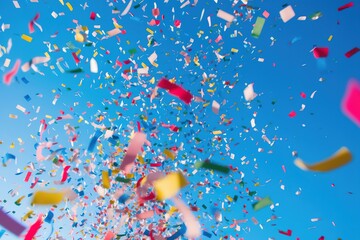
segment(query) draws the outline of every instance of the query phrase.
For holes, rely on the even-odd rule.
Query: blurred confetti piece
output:
[[[201,236],[202,233],[201,226],[198,220],[192,213],[192,212],[188,206],[180,199],[176,197],[175,196],[172,200],[178,210],[182,215],[183,221],[185,223],[186,227],[186,232],[185,234],[187,238],[191,239],[195,239]]]
[[[105,240],[111,240],[115,238],[116,236],[112,231],[108,231],[105,236],[104,239]]]
[[[263,208],[272,204],[273,204],[272,199],[271,201],[270,197],[266,197],[262,199],[256,203],[255,202],[252,206],[255,211],[257,211]]]
[[[108,171],[102,171],[102,181],[103,187],[109,189],[110,187],[110,181]]]
[[[141,150],[142,146],[146,143],[148,143],[149,144],[146,138],[146,134],[145,134],[141,132],[136,132],[131,140],[125,156],[120,166],[120,170],[124,171],[125,174],[129,174],[135,164],[135,160],[137,155]]]
[[[215,114],[219,114],[220,104],[214,100],[213,99],[212,106],[212,110]]]
[[[295,111],[292,111],[287,115],[291,118],[293,118],[297,115]]]
[[[329,48],[327,47],[315,47],[313,50],[313,54],[315,58],[325,58],[327,57],[329,52]]]
[[[73,11],[73,8],[70,2],[66,2],[66,5],[70,11]]]
[[[179,86],[175,84],[164,78],[162,79],[161,79],[157,85],[160,89],[161,88],[168,90],[169,94],[170,94],[177,97],[181,100],[187,104],[190,104],[192,97],[193,97],[191,93]]]
[[[24,240],[32,240],[38,231],[41,227],[43,221],[42,216],[43,218],[43,214],[40,214],[38,218],[34,224],[32,225],[31,226],[29,230],[26,235],[25,234]]]
[[[338,8],[338,11],[341,11],[354,6],[354,3],[352,2],[350,2]]]
[[[152,210],[148,211],[146,211],[138,214],[137,213],[136,218],[141,219],[146,219],[150,218],[154,216],[154,211]]]
[[[3,79],[3,83],[8,84],[6,85],[10,85],[13,77],[16,75],[19,69],[21,62],[19,59],[17,60],[16,60],[15,64],[11,71],[7,72],[4,76]]]
[[[345,147],[341,147],[334,155],[325,160],[311,165],[304,162],[299,158],[295,160],[294,164],[298,167],[303,170],[313,171],[324,172],[330,171],[338,168],[349,163],[352,159],[352,155],[350,151]]]
[[[352,49],[345,53],[345,56],[348,58],[352,57],[352,56],[360,51],[360,48],[356,47]]]
[[[260,35],[262,31],[263,27],[265,23],[265,18],[259,17],[257,17],[256,21],[252,30],[251,34],[254,38],[258,38]]]
[[[243,91],[244,96],[246,101],[251,101],[257,97],[257,93],[254,92],[254,87],[253,89],[254,83],[249,83],[251,84],[248,84],[246,88]]]
[[[134,0],[130,0],[128,4],[124,10],[121,14],[121,16],[124,16],[130,11],[133,1]]]
[[[90,61],[90,72],[93,73],[98,73],[98,65],[95,59],[93,58],[91,58]]]
[[[20,236],[22,232],[26,229],[26,226],[25,226],[18,221],[17,221],[6,213],[7,212],[4,212],[3,208],[0,208],[0,225],[8,231],[12,233],[17,236]]]
[[[31,42],[32,41],[32,37],[29,36],[25,34],[22,34],[21,37],[22,39],[28,42]]]
[[[280,14],[280,16],[284,23],[288,22],[290,20],[294,17],[295,17],[295,13],[293,9],[293,8],[289,5],[283,9],[279,12]]]
[[[354,80],[350,80],[347,85],[346,91],[342,101],[342,110],[344,114],[360,127],[360,104],[359,106],[360,98],[360,84],[358,81]]]
[[[42,191],[38,191],[34,193],[32,201],[32,204],[45,205],[49,205],[58,204],[62,202],[64,198],[64,193],[62,192],[43,191]]]
[[[205,160],[207,161],[197,162],[195,163],[195,167],[198,168],[203,168],[220,172],[227,174],[230,172],[230,168],[229,167],[220,165],[215,163],[210,163],[212,162]]]
[[[232,22],[235,18],[234,16],[222,10],[218,10],[217,14],[217,18],[218,17],[228,22]]]
[[[160,179],[157,180],[153,183],[156,194],[156,198],[161,201],[174,197],[178,192],[181,188],[185,187],[188,183],[187,181],[181,172],[173,172]]]
[[[18,2],[19,1],[16,1],[14,0],[13,3],[15,7],[16,8],[20,8],[20,6]]]

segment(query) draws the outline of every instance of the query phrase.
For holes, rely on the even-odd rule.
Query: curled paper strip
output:
[[[352,155],[350,151],[345,147],[342,147],[333,155],[327,159],[323,161],[313,164],[308,164],[304,162],[303,161],[303,160],[299,158],[295,160],[294,164],[298,167],[303,170],[313,171],[324,172],[330,171],[340,167],[348,163],[352,160]]]

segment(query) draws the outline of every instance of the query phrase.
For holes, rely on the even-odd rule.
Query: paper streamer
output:
[[[6,213],[7,212],[4,212],[3,208],[0,208],[0,225],[2,226],[8,231],[12,233],[17,236],[20,236],[22,233],[26,228],[26,226],[25,226],[18,221],[17,221]]]
[[[153,185],[155,190],[156,198],[161,201],[174,197],[178,192],[181,188],[185,187],[188,183],[184,176],[183,176],[181,172],[173,172],[158,180],[154,181]]]
[[[41,227],[42,223],[43,219],[42,221],[43,214],[40,214],[37,220],[30,228],[28,232],[25,236],[24,240],[32,240],[33,238]]]
[[[350,151],[345,147],[342,147],[333,155],[327,159],[323,161],[313,164],[308,164],[304,162],[303,161],[303,160],[299,158],[295,160],[294,164],[298,167],[303,170],[311,171],[326,172],[336,169],[348,163],[352,160],[352,155]]]
[[[14,67],[8,72],[4,75],[3,79],[3,83],[7,84],[5,85],[10,85],[13,77],[17,74],[18,71],[21,63],[21,60],[17,59],[19,60],[16,60]]]
[[[172,200],[178,210],[182,215],[182,217],[183,221],[186,226],[186,232],[185,234],[187,238],[191,239],[195,239],[201,236],[202,234],[201,226],[198,220],[192,213],[192,212],[188,206],[180,199],[176,197],[175,196]]]
[[[133,1],[134,0],[130,0],[128,4],[124,10],[121,14],[121,16],[124,16],[130,11]]]
[[[157,86],[160,88],[162,88],[168,90],[170,94],[177,97],[181,100],[187,104],[190,104],[192,97],[193,97],[192,94],[181,87],[175,84],[164,78],[160,80]]]
[[[137,155],[141,150],[142,146],[146,143],[150,144],[149,143],[146,138],[146,134],[145,134],[141,132],[136,132],[130,143],[125,156],[120,166],[120,170],[124,171],[124,174],[128,174],[131,173],[132,169],[135,164],[135,160]]]

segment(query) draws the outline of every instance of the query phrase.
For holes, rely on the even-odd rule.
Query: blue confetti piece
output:
[[[167,238],[167,240],[174,240],[185,234],[187,229],[185,225],[186,224],[182,224],[179,230],[173,235]]]
[[[102,132],[98,130],[97,130],[92,138],[90,142],[87,150],[89,151],[87,152],[93,152],[94,149],[97,141],[98,139],[102,134]]]

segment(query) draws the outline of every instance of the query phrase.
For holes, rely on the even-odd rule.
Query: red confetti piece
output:
[[[359,106],[360,98],[360,84],[357,80],[352,80],[348,83],[345,95],[342,101],[342,110],[346,116],[347,116],[354,122],[359,126],[360,126],[360,104]]]
[[[178,28],[182,27],[181,26],[181,21],[179,20],[175,20],[174,22],[174,26]]]
[[[152,19],[149,23],[150,26],[156,26],[154,25],[158,26],[160,24],[160,20],[158,20]]]
[[[137,121],[138,132],[141,132],[141,126],[139,121]]]
[[[41,227],[43,220],[42,221],[43,214],[40,214],[37,220],[30,228],[24,239],[25,240],[32,240],[33,238]]]
[[[279,233],[287,236],[291,236],[292,234],[292,230],[288,229],[290,230],[285,231],[287,232],[279,230]]]
[[[34,26],[36,19],[37,21],[40,16],[38,12],[35,17],[31,20],[28,26],[29,28],[29,32],[32,33],[35,31]]]
[[[303,92],[301,92],[300,95],[302,98],[306,98],[306,94]]]
[[[325,238],[326,237],[322,236],[318,239],[321,240],[325,240]]]
[[[19,69],[21,62],[22,61],[18,59],[15,64],[11,71],[5,74],[3,78],[3,82],[8,85],[10,85],[13,77],[16,75]]]
[[[156,18],[159,16],[160,12],[158,8],[154,8],[153,10],[152,8],[152,15]]]
[[[32,173],[33,172],[27,172],[27,174],[24,180],[26,182],[28,182],[30,177]]]
[[[80,60],[75,52],[72,52],[72,55],[74,59],[77,64],[81,61]]]
[[[181,100],[187,104],[190,104],[192,97],[193,97],[191,93],[179,86],[175,84],[164,78],[160,80],[157,86],[164,89],[168,90],[170,94],[177,97]]]
[[[96,13],[95,12],[91,12],[90,17],[91,20],[95,20],[96,16]]]
[[[350,2],[338,8],[338,11],[341,11],[351,7],[353,7],[354,3],[352,2]]]
[[[315,49],[314,47],[313,54],[315,58],[326,58],[328,55],[329,49],[326,47],[316,47]]]
[[[348,58],[352,57],[353,55],[360,51],[360,48],[356,47],[354,48],[349,51],[345,53],[345,56]]]
[[[291,119],[292,118],[296,116],[296,112],[295,111],[291,111],[288,115]]]
[[[67,180],[68,176],[68,172],[70,168],[70,166],[65,166],[63,171],[62,176],[61,183],[63,183]]]

